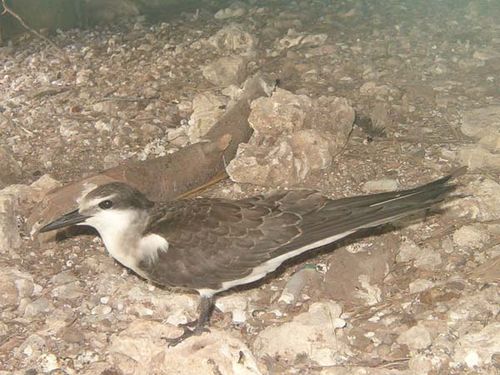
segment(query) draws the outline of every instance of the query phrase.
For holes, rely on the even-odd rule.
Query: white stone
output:
[[[473,180],[464,186],[463,193],[467,196],[464,198],[450,203],[450,214],[457,216],[467,217],[474,220],[483,222],[488,221],[494,221],[500,219],[500,184],[492,179],[488,178]]]
[[[465,145],[460,148],[458,152],[458,159],[460,163],[467,166],[471,169],[489,168],[498,169],[500,168],[500,154],[491,152],[487,148],[482,145]]]
[[[487,232],[483,230],[481,226],[475,225],[467,225],[463,226],[453,233],[453,240],[456,246],[463,249],[476,249],[484,245],[488,241],[490,237]]]
[[[479,139],[485,136],[491,136],[500,133],[500,106],[489,106],[470,110],[463,113],[463,117],[462,121],[461,130],[467,136]]]
[[[218,59],[202,68],[202,73],[205,79],[217,86],[226,87],[234,84],[238,85],[246,78],[246,59],[241,56],[226,56]]]
[[[464,363],[471,368],[491,364],[492,356],[500,351],[500,322],[494,322],[485,326],[481,331],[467,334],[459,338],[456,344],[454,358],[455,362]]]
[[[399,252],[396,258],[397,262],[407,262],[412,260],[415,259],[417,253],[421,251],[421,249],[414,241],[410,240],[405,240],[407,241],[402,242],[400,247]]]
[[[0,308],[5,309],[15,307],[20,303],[22,299],[31,297],[33,293],[34,289],[33,279],[31,275],[14,268],[0,268]]]
[[[227,102],[224,98],[210,93],[200,93],[195,96],[193,100],[193,112],[189,120],[189,125],[186,130],[186,133],[191,143],[196,143],[213,127],[219,118],[221,118],[225,111],[222,109]],[[169,132],[169,138],[173,133],[174,132]]]
[[[432,342],[431,336],[428,330],[424,326],[420,325],[416,325],[401,333],[397,340],[398,343],[406,345],[412,350],[417,350],[424,349],[430,346]]]
[[[315,303],[310,306],[309,311],[298,315],[292,321],[273,327],[268,327],[259,333],[254,344],[255,353],[260,357],[269,356],[280,356],[291,363],[299,356],[303,356],[305,352],[310,360],[315,362],[320,366],[331,366],[340,363],[349,352],[348,346],[343,339],[342,330],[336,327],[344,325],[340,322],[334,323],[335,319],[339,318],[342,311],[340,306],[332,301],[322,303]]]
[[[233,23],[218,31],[216,34],[209,38],[209,43],[221,51],[227,53],[236,53],[248,55],[252,53],[257,42],[256,38],[245,30],[246,27]]]
[[[419,293],[426,290],[431,288],[435,285],[432,281],[424,279],[417,279],[409,284],[409,289],[411,294],[418,293]]]
[[[212,328],[210,333],[190,338],[174,347],[168,347],[163,337],[177,337],[180,333],[180,329],[153,321],[138,319],[131,323],[129,327],[118,334],[111,337],[110,344],[106,351],[109,353],[109,361],[121,371],[126,374],[142,375],[155,374],[171,374],[173,369],[177,373],[181,368],[183,374],[211,374],[216,367],[219,374],[252,375],[261,374],[253,355],[245,344],[226,333]]]
[[[378,180],[374,180],[368,181],[363,185],[362,189],[363,191],[368,193],[379,192],[384,192],[396,190],[400,187],[397,181],[393,179],[380,179]]]
[[[16,215],[17,205],[17,198],[13,195],[9,193],[5,189],[0,191],[0,253],[6,252],[12,249],[18,248],[21,244],[21,239],[19,229],[17,225]]]
[[[229,312],[232,314],[232,321],[235,323],[244,323],[247,319],[246,312],[248,305],[248,298],[243,295],[235,294],[230,294],[225,296],[217,298],[215,304],[218,309],[224,313]]]

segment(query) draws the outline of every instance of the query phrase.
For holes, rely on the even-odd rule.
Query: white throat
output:
[[[138,264],[143,260],[155,260],[158,256],[158,251],[166,251],[168,248],[168,242],[162,237],[155,234],[149,234],[145,236],[143,234],[147,224],[148,213],[134,210],[114,210],[104,210],[89,218],[82,224],[94,227],[99,233],[109,254],[123,265],[139,273]]]

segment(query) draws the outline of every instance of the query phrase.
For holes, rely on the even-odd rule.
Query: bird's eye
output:
[[[113,202],[110,200],[105,200],[99,203],[99,207],[102,209],[108,209],[112,207],[113,206]]]

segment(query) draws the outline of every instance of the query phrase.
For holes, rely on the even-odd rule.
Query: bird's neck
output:
[[[118,211],[114,210],[109,212],[103,213],[98,216],[92,218],[86,222],[89,225],[93,226],[99,233],[109,254],[115,259],[123,265],[137,272],[137,265],[143,256],[141,248],[141,242],[143,234],[148,222],[148,216],[147,212],[143,211],[126,210]]]

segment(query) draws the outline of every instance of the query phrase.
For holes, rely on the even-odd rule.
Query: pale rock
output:
[[[55,298],[66,300],[75,300],[85,295],[84,289],[80,286],[78,281],[75,281],[53,288],[51,292],[51,296]]]
[[[325,368],[320,371],[318,375],[416,375],[409,370],[405,370],[391,369],[371,366],[367,367],[349,366],[341,365],[339,366],[334,366]]]
[[[189,127],[185,125],[184,125],[177,128],[168,130],[167,135],[167,139],[169,143],[175,146],[180,147],[184,147],[189,142],[189,138],[187,134]]]
[[[415,267],[426,270],[434,270],[440,268],[442,261],[440,253],[430,248],[423,248],[420,252],[415,255],[414,262]]]
[[[481,247],[488,242],[490,237],[488,233],[483,229],[481,225],[472,224],[474,225],[469,225],[463,226],[457,230],[453,234],[453,241],[456,246],[460,249],[477,249]]]
[[[423,279],[417,279],[409,284],[409,290],[411,294],[419,293],[423,291],[427,290],[431,288],[435,285],[435,283],[429,280]]]
[[[477,282],[484,283],[484,284],[491,283],[496,283],[500,282],[500,255],[492,255],[491,258],[485,260],[484,263],[474,269],[470,275],[471,279]],[[500,244],[495,247],[497,248],[496,253],[500,252]]]
[[[396,260],[399,262],[404,262],[413,261],[415,266],[422,269],[431,270],[435,269],[441,265],[442,261],[441,257],[439,253],[430,248],[421,248],[414,242],[410,240],[407,240],[401,244]]]
[[[91,79],[91,78],[94,74],[94,72],[92,70],[88,69],[84,69],[76,72],[75,84],[80,85],[90,83]]]
[[[396,190],[398,189],[399,185],[397,181],[393,179],[381,179],[377,180],[370,180],[363,184],[362,190],[367,193],[382,192],[386,192]]]
[[[5,147],[0,147],[0,189],[8,185],[13,184],[17,182],[21,176],[22,172],[20,167],[17,162],[9,151]]]
[[[385,85],[377,85],[376,82],[370,81],[365,83],[360,87],[360,91],[361,95],[372,96],[379,96],[381,97],[389,95],[391,90],[389,86]]]
[[[361,288],[360,288],[354,292],[354,296],[364,301],[367,306],[372,306],[382,301],[382,291],[379,286],[372,282],[369,275],[359,275],[358,279],[360,284]]]
[[[23,299],[31,297],[34,291],[34,285],[32,276],[15,268],[4,268],[0,270],[0,309],[9,309],[17,307]]]
[[[413,375],[426,375],[430,373],[434,369],[436,369],[432,362],[432,360],[424,355],[417,354],[417,355],[411,357],[408,363],[408,366],[411,371]]]
[[[461,217],[466,217],[474,220],[483,222],[488,221],[494,221],[500,219],[500,184],[492,179],[488,178],[472,181],[464,186],[463,192],[467,197],[451,202],[448,206],[450,215]]]
[[[271,97],[262,97],[252,102],[252,108],[249,118],[250,126],[254,129],[254,133],[248,143],[240,143],[236,157],[228,164],[227,171],[232,180],[236,182],[257,184],[267,186],[290,186],[305,180],[310,172],[319,170],[329,167],[333,161],[333,157],[344,145],[351,129],[354,118],[354,111],[345,99],[334,97],[321,97],[314,101],[305,95],[297,95],[282,89],[277,88]]]
[[[74,275],[72,271],[64,271],[54,275],[50,280],[50,283],[54,285],[62,285],[71,283],[79,281],[78,280],[78,278]]]
[[[292,304],[296,303],[299,299],[301,295],[302,291],[306,285],[311,283],[315,280],[319,280],[321,278],[321,274],[317,271],[316,267],[306,266],[299,270],[292,275],[287,282],[284,288],[278,301],[287,304]]]
[[[98,120],[94,125],[94,126],[97,131],[104,132],[109,132],[109,133],[113,131],[113,125],[109,122],[105,122],[102,120]]]
[[[248,307],[248,298],[243,295],[239,294],[231,294],[217,298],[215,304],[218,309],[224,313],[229,312],[232,314],[232,319],[233,323],[239,324],[243,323],[247,320],[246,311]]]
[[[333,158],[329,140],[318,131],[313,129],[307,129],[303,130],[299,130],[291,135],[290,143],[295,157],[295,168],[300,180],[304,180],[311,170],[316,170],[323,169],[331,165]]]
[[[496,287],[491,287],[475,291],[474,294],[461,296],[460,298],[452,303],[447,313],[450,326],[460,326],[465,321],[484,320],[486,316],[497,316],[500,312],[500,295]]]
[[[6,336],[8,334],[9,330],[9,328],[7,324],[6,324],[2,321],[0,321],[0,337],[2,336]]]
[[[40,363],[42,370],[46,373],[50,373],[54,370],[59,369],[62,365],[56,355],[52,353],[46,353],[48,354],[43,354],[39,357],[38,362]]]
[[[62,137],[68,139],[66,140],[70,140],[74,137],[79,134],[79,130],[81,127],[79,123],[75,120],[76,121],[70,120],[65,120],[60,122],[59,128],[59,132]]]
[[[397,339],[397,342],[400,344],[407,345],[410,350],[418,350],[425,349],[432,344],[432,339],[430,334],[428,330],[424,326],[420,325],[416,325],[401,333]]]
[[[253,101],[251,105],[252,110],[248,119],[250,126],[254,129],[256,137],[263,140],[282,136],[285,134],[289,134],[302,129],[308,112],[312,107],[312,100],[308,97],[304,95],[296,95],[286,90],[277,88],[271,97],[262,97]]]
[[[282,141],[267,148],[256,147],[251,144],[239,144],[236,156],[225,169],[233,181],[243,183],[250,183],[258,185],[267,186],[293,185],[299,180],[292,148],[287,141]]]
[[[30,185],[30,199],[34,200],[35,202],[39,202],[45,197],[47,193],[53,190],[62,186],[61,182],[53,178],[49,174],[44,174],[38,179]]]
[[[200,141],[204,136],[222,116],[225,112],[223,108],[228,102],[223,97],[215,95],[211,93],[200,93],[195,96],[193,100],[193,112],[190,118],[186,132],[190,142],[193,143]],[[170,137],[172,132],[168,132]]]
[[[334,155],[340,151],[345,145],[352,130],[355,117],[355,112],[348,99],[342,97],[330,96],[322,96],[312,101],[312,108],[308,111],[304,126],[307,128],[314,129],[321,132],[323,136],[329,139],[331,151]]]
[[[481,138],[478,143],[481,146],[487,150],[494,154],[496,153],[500,153],[500,133],[498,134],[493,134],[487,135]]]
[[[144,375],[155,373],[160,374],[175,374],[180,368],[184,374],[211,374],[215,366],[218,370],[218,373],[224,375],[252,375],[260,373],[252,353],[242,342],[226,333],[213,329],[209,333],[193,337],[170,349],[163,338],[176,336],[180,333],[179,329],[154,321],[137,319],[130,324],[128,328],[118,334],[111,337],[110,344],[107,350],[109,354],[108,360],[116,367],[125,374]]]
[[[245,30],[244,26],[233,23],[219,30],[216,34],[209,38],[209,43],[224,53],[231,54],[235,53],[248,55],[252,53],[257,43],[256,38]]]
[[[243,16],[246,12],[245,8],[241,7],[240,4],[232,4],[231,6],[227,8],[221,9],[215,13],[214,18],[217,19],[222,20],[231,18],[235,18]]]
[[[496,169],[500,169],[500,153],[492,153],[486,148],[481,145],[465,145],[460,148],[458,152],[458,159],[460,163],[467,166],[471,169],[490,168]]]
[[[347,345],[343,339],[342,330],[335,327],[344,325],[334,323],[340,316],[342,312],[341,306],[333,302],[319,302],[311,305],[309,311],[298,315],[291,321],[275,327],[268,327],[258,334],[254,344],[255,353],[260,357],[271,356],[279,356],[290,363],[307,353],[308,359],[320,366],[331,366],[342,362],[350,353]]]
[[[12,249],[18,248],[21,244],[20,232],[17,223],[16,212],[18,207],[17,200],[15,196],[6,192],[5,189],[0,191],[0,253],[4,253]]]
[[[500,322],[492,322],[479,331],[480,332],[469,333],[463,336],[458,339],[455,348],[455,352],[453,357],[456,362],[465,364],[470,368],[475,368],[491,364],[493,355],[500,352]]]
[[[24,309],[24,318],[33,318],[38,316],[47,314],[54,310],[54,306],[46,297],[41,297],[28,304]]]
[[[241,56],[226,56],[218,59],[202,68],[202,73],[205,79],[217,86],[224,87],[231,85],[238,85],[246,78],[246,66],[247,60]]]
[[[313,34],[305,35],[303,39],[301,40],[300,44],[306,46],[317,46],[321,45],[325,43],[328,37],[328,34],[320,33],[322,34]]]
[[[350,305],[373,305],[382,300],[383,296],[384,281],[390,272],[394,259],[393,247],[389,246],[385,246],[372,251],[352,253],[344,249],[339,249],[332,253],[329,260],[330,266],[325,275],[323,281],[320,285],[323,295],[336,301],[344,301]],[[349,273],[344,271],[349,269]]]
[[[396,260],[399,262],[407,262],[412,260],[415,259],[417,253],[421,251],[421,249],[414,241],[410,240],[406,240],[401,243],[401,244]]]
[[[198,297],[192,294],[178,293],[171,291],[157,288],[153,291],[147,290],[147,284],[141,283],[129,289],[126,294],[127,298],[129,302],[126,307],[127,311],[135,313],[140,312],[144,315],[148,315],[154,314],[155,318],[162,319],[170,324],[175,325],[186,323],[194,319],[196,315],[196,311],[198,304]],[[114,308],[118,308],[116,305]]]
[[[461,131],[466,135],[473,138],[479,139],[486,136],[492,136],[500,134],[500,106],[492,106],[469,110],[463,113],[462,120]]]
[[[309,34],[295,31],[294,29],[289,29],[286,36],[285,36],[278,41],[279,49],[288,49],[299,45],[312,47],[313,46],[318,46],[324,44],[328,37],[328,34]]]

